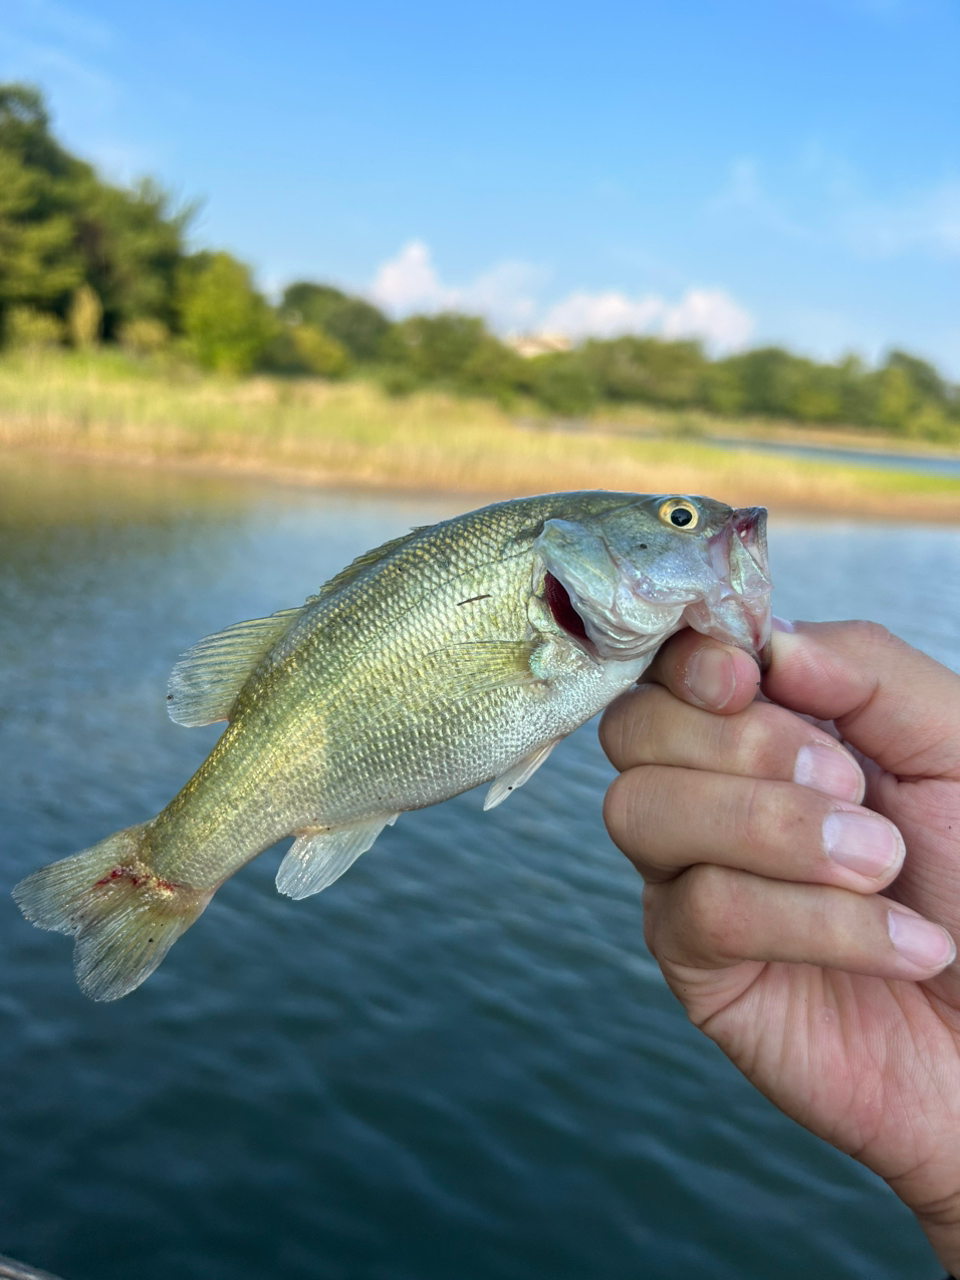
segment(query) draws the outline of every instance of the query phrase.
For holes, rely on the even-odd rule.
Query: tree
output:
[[[275,331],[275,322],[267,303],[254,289],[249,268],[224,252],[203,255],[201,262],[185,273],[182,310],[183,328],[193,354],[200,364],[222,373],[241,374],[251,371],[265,351]]]
[[[704,388],[706,361],[700,346],[691,341],[669,342],[651,337],[625,336],[612,340],[587,342],[582,351],[583,362],[603,396],[614,400],[650,402],[675,406],[694,405],[702,400]]]
[[[559,353],[534,357],[530,362],[535,396],[547,408],[566,417],[587,413],[599,400],[598,388],[589,370],[576,353]]]
[[[885,364],[885,368],[901,370],[908,379],[918,396],[941,405],[946,405],[949,401],[947,385],[938,372],[930,363],[900,350],[893,350],[888,355]]]
[[[281,315],[295,323],[301,321],[323,331],[335,339],[358,361],[375,361],[382,357],[384,340],[390,328],[390,322],[378,309],[364,299],[348,295],[333,286],[308,282],[296,282],[285,290],[281,306]]]
[[[128,190],[102,182],[90,165],[69,154],[51,134],[48,114],[41,93],[28,85],[0,84],[0,312],[18,305],[51,312],[66,320],[75,291],[84,284],[95,292],[103,308],[103,335],[112,339],[125,322],[139,316],[155,317],[170,327],[176,322],[176,274],[183,255],[183,234],[192,210],[174,210],[167,194],[147,180]]]
[[[418,379],[425,381],[456,381],[470,358],[490,338],[482,319],[453,312],[445,312],[433,315],[415,315],[395,326],[391,332],[386,354],[396,362],[407,365]]]

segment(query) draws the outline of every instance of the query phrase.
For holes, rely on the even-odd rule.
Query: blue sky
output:
[[[326,279],[369,294],[395,312],[453,306],[485,313],[500,330],[550,328],[577,335],[635,330],[701,336],[715,351],[775,341],[823,358],[854,349],[872,359],[893,344],[923,354],[960,379],[960,7],[952,0],[740,0],[714,2],[573,4],[323,3],[172,0],[149,6],[111,0],[5,0],[0,17],[0,78],[33,80],[47,92],[60,136],[117,180],[150,172],[183,197],[204,200],[194,233],[197,244],[226,247],[251,264],[268,290],[295,278]]]

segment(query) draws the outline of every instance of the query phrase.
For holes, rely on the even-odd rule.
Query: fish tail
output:
[[[146,823],[118,832],[86,850],[42,868],[21,881],[12,892],[25,917],[39,927],[75,936],[74,968],[80,988],[95,1001],[115,1000],[135,989],[154,971],[175,941],[199,916],[211,898],[213,890],[200,890],[161,879],[144,861]]]

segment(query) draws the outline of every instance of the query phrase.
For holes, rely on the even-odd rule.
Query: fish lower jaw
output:
[[[754,602],[732,595],[717,605],[702,601],[685,609],[680,624],[719,641],[741,648],[759,662],[770,637],[770,608],[768,599]]]

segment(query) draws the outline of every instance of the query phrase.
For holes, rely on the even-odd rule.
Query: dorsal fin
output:
[[[306,605],[264,617],[238,623],[201,640],[184,653],[173,668],[168,685],[167,708],[172,721],[187,727],[196,727],[228,719],[240,690],[254,669],[269,650],[302,614]]]
[[[360,555],[321,587],[320,591],[308,599],[307,603],[312,604],[329,596],[361,575],[364,570],[384,559],[395,550],[412,539],[429,526],[419,526],[404,534]]]

